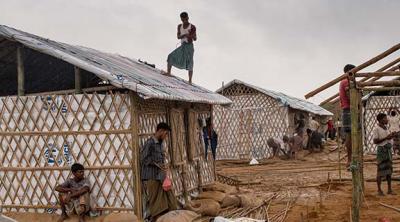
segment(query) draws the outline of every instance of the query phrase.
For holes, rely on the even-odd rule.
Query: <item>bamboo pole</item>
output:
[[[34,93],[26,94],[29,96],[33,96],[52,95],[58,95],[71,94],[75,92],[75,89],[70,89],[72,90],[66,90],[52,91],[46,92]],[[111,85],[107,85],[109,86],[105,86],[91,87],[82,89],[82,92],[89,93],[99,91],[106,91],[118,89],[122,89]]]
[[[75,80],[75,93],[78,94],[82,93],[82,87],[81,82],[82,80],[81,75],[81,71],[79,67],[75,66],[74,67],[74,71],[75,77],[74,82]]]
[[[132,167],[134,200],[135,200],[134,204],[134,208],[135,214],[141,222],[143,218],[142,194],[142,189],[140,171],[140,160],[139,137],[139,100],[137,96],[132,92],[130,92],[131,110],[131,121],[132,137],[131,142],[132,162],[131,160]]]
[[[15,132],[9,131],[0,131],[0,136],[39,136],[44,135],[48,136],[55,135],[91,135],[112,134],[127,134],[132,132],[132,129],[123,129],[121,130],[117,129],[115,130],[100,130],[102,131],[92,130],[72,131],[13,131]]]
[[[390,80],[388,81],[376,81],[372,82],[358,83],[358,86],[362,87],[369,86],[380,86],[393,87],[400,86],[400,80]]]
[[[391,54],[399,49],[400,49],[400,44],[397,44],[384,52],[373,58],[349,71],[349,72],[354,73],[355,73],[377,62]],[[334,85],[347,77],[347,74],[345,73],[331,81],[316,89],[305,95],[306,100],[307,99],[317,94]]]
[[[13,171],[69,171],[70,167],[47,166],[45,167],[6,167],[2,166],[1,168],[0,166],[0,171],[6,172]],[[93,171],[94,170],[105,170],[114,169],[127,170],[132,168],[128,165],[111,165],[109,166],[85,166],[85,170]]]
[[[17,46],[17,66],[18,84],[18,96],[24,96],[25,94],[25,76],[24,65],[23,50],[23,46]]]
[[[352,217],[352,221],[359,222],[360,215],[361,197],[361,193],[360,160],[360,143],[358,134],[359,128],[359,101],[358,96],[359,98],[359,93],[356,88],[354,76],[350,82],[350,99],[351,121],[351,128],[352,150],[352,161],[351,166],[353,186],[352,199],[352,208],[351,213]]]
[[[399,69],[399,65],[398,64],[396,64],[400,62],[400,57],[396,59],[382,67],[380,69],[376,70],[376,72],[389,71],[394,71],[398,69]],[[332,102],[333,103],[338,101],[339,93],[336,93],[336,94],[330,97],[324,101],[319,104],[322,105],[323,105],[327,103]],[[370,79],[372,78],[370,77],[366,77],[362,79],[358,82],[365,82]],[[378,80],[376,79],[372,79],[372,81]]]
[[[386,72],[371,72],[359,73],[355,73],[355,77],[376,77],[393,76],[400,76],[400,71],[388,71]]]
[[[381,91],[385,91],[400,90],[400,87],[365,87],[364,86],[363,91],[372,91],[376,92]]]
[[[23,208],[30,209],[60,209],[62,208],[58,205],[54,206],[55,205],[23,205],[9,204],[7,205],[1,205],[2,208],[14,208],[19,209]],[[132,211],[135,209],[131,208],[113,207],[95,207],[96,210],[103,211]]]

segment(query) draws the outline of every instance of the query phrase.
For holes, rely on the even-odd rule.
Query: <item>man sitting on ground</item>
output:
[[[79,217],[79,222],[83,222],[85,214],[87,214],[90,210],[90,189],[91,185],[88,179],[84,177],[84,169],[83,165],[76,163],[71,166],[71,171],[73,175],[73,178],[69,178],[63,183],[54,189],[59,192],[59,199],[62,211],[61,218],[57,221],[61,222],[67,219],[70,214],[76,213]]]

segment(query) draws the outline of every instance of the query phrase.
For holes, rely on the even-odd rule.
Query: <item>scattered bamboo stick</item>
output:
[[[382,203],[378,203],[381,205],[387,208],[394,210],[398,212],[400,212],[400,208],[393,207],[393,206]]]

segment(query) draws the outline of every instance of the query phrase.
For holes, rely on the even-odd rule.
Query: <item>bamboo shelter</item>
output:
[[[253,157],[257,159],[267,158],[272,155],[272,149],[268,148],[267,141],[269,137],[277,137],[281,138],[285,135],[293,134],[295,129],[295,120],[301,116],[308,122],[309,116],[315,116],[322,120],[333,114],[321,107],[304,100],[289,96],[282,93],[264,89],[235,79],[216,91],[234,101],[230,107],[215,106],[213,111],[214,115],[214,125],[216,130],[219,134],[218,140],[217,155],[217,159],[237,159]]]
[[[76,161],[82,164],[87,168],[86,175],[92,183],[91,193],[97,201],[99,211],[133,211],[140,218],[142,214],[142,201],[139,165],[139,149],[154,132],[157,124],[163,120],[172,126],[172,131],[165,147],[174,182],[174,192],[178,198],[187,199],[191,193],[199,191],[202,186],[212,183],[215,179],[213,163],[205,161],[201,153],[204,149],[201,138],[201,129],[200,120],[212,116],[211,110],[214,104],[230,104],[230,100],[220,95],[195,85],[190,85],[179,78],[160,75],[161,71],[146,64],[119,55],[107,53],[85,47],[71,45],[50,40],[5,26],[0,26],[0,77],[3,84],[0,90],[0,163],[0,208],[9,211],[35,211],[52,213],[58,208],[55,187],[70,175],[69,166]]]
[[[304,96],[309,98],[317,94],[347,78],[349,80],[351,123],[352,153],[352,162],[350,166],[352,173],[353,188],[352,195],[351,221],[356,222],[360,221],[360,212],[364,186],[363,163],[363,157],[365,149],[365,144],[370,145],[371,136],[368,132],[373,125],[376,117],[376,112],[380,110],[398,106],[398,100],[391,98],[383,98],[372,97],[367,103],[366,108],[363,107],[362,100],[362,96],[370,92],[386,92],[400,89],[400,82],[398,78],[400,74],[399,70],[400,66],[400,58],[397,58],[382,66],[374,72],[359,72],[379,62],[384,62],[384,59],[390,55],[395,56],[395,54],[400,48],[400,43],[384,52],[354,68],[347,73],[345,73]],[[338,102],[338,93],[321,102],[322,104]],[[364,112],[364,119],[361,117]],[[367,133],[362,133],[367,129]]]
[[[372,132],[377,123],[376,117],[378,113],[385,113],[389,115],[391,110],[395,110],[399,112],[400,108],[400,94],[399,90],[393,89],[387,91],[373,92],[369,94],[363,98],[364,108],[363,116],[364,128],[364,152],[371,154],[376,154],[376,147],[373,142],[373,137]],[[397,114],[397,118],[399,118],[399,113]]]

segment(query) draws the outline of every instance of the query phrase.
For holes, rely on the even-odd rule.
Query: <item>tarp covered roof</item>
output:
[[[9,40],[18,42],[29,48],[62,60],[96,75],[102,79],[107,80],[113,85],[120,88],[125,88],[136,92],[145,99],[155,98],[160,99],[190,102],[226,105],[232,103],[229,99],[221,95],[196,85],[191,85],[182,79],[175,77],[170,77],[161,75],[161,70],[151,67],[133,59],[116,54],[107,53],[85,47],[72,45],[47,39],[6,26],[0,24],[0,36]]]
[[[254,89],[266,95],[276,99],[278,101],[284,106],[288,106],[294,109],[301,110],[312,113],[318,115],[325,116],[329,116],[333,115],[332,113],[323,108],[308,101],[290,96],[283,93],[264,89],[244,82],[239,80],[235,79],[222,87],[215,92],[222,93],[223,90],[228,88],[236,84],[241,84],[253,89]]]

